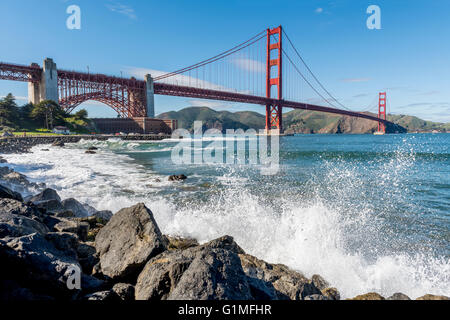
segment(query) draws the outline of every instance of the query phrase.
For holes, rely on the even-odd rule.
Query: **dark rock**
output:
[[[70,198],[61,202],[62,205],[64,209],[68,211],[72,211],[74,215],[74,217],[86,217],[89,215],[87,211],[82,204],[75,199],[71,198]]]
[[[192,247],[198,246],[200,244],[194,239],[190,238],[186,238],[176,237],[166,236],[166,238],[168,242],[168,249],[171,250],[181,249],[182,250]]]
[[[329,287],[331,288],[326,288],[321,290],[323,296],[327,297],[329,301],[330,300],[339,300],[341,299],[339,291],[335,288],[333,287]]]
[[[315,274],[316,275],[313,275],[311,279],[313,284],[320,290],[326,289],[326,288],[330,287],[330,284],[324,279],[319,275]]]
[[[347,300],[384,300],[386,299],[377,293],[371,292],[372,293],[368,293],[356,296],[356,297]]]
[[[211,248],[220,248],[231,251],[237,254],[245,254],[244,250],[237,245],[238,244],[234,241],[233,237],[227,235],[220,238],[211,241],[204,245]]]
[[[183,174],[179,175],[173,175],[169,176],[169,181],[180,181],[188,179],[186,178],[188,177]]]
[[[118,283],[114,285],[112,289],[116,294],[122,301],[130,301],[134,300],[135,296],[135,288],[131,284],[123,283]]]
[[[2,185],[0,185],[0,198],[17,200],[18,201],[23,201],[23,199],[21,195],[19,193],[15,192],[8,188]]]
[[[330,300],[327,297],[319,294],[314,294],[312,295],[307,296],[303,299],[306,300]]]
[[[75,216],[73,212],[71,211],[62,211],[55,213],[55,215],[54,216],[58,218],[74,218]]]
[[[88,236],[89,228],[89,224],[85,222],[81,222],[70,220],[63,218],[58,218],[58,221],[53,227],[56,231],[61,232],[65,232],[77,234],[80,240],[82,241],[86,241]]]
[[[36,201],[32,203],[38,208],[51,213],[57,213],[64,212],[66,211],[62,205],[59,201],[55,199],[52,199],[50,200]]]
[[[69,298],[74,293],[67,289],[67,281],[73,267],[79,267],[78,262],[74,259],[65,255],[64,253],[56,249],[52,243],[39,234],[36,233],[31,235],[20,237],[7,242],[6,247],[0,244],[0,255],[2,263],[3,272],[5,272],[9,279],[16,281],[25,287],[31,289],[37,294],[42,294],[58,298],[58,299]]]
[[[56,141],[52,143],[52,146],[59,147],[64,147],[65,145],[63,141]]]
[[[95,153],[97,152],[88,150],[84,152],[87,154],[97,154]]]
[[[408,296],[402,293],[394,293],[393,295],[387,298],[387,300],[411,300]]]
[[[114,279],[136,278],[142,268],[149,259],[166,250],[166,242],[155,221],[152,212],[141,203],[129,208],[122,209],[113,216],[106,226],[102,228],[96,237],[95,241],[96,249],[99,254],[102,273]]]
[[[248,300],[253,298],[245,274],[242,269],[239,258],[234,252],[220,248],[212,248],[205,245],[189,248],[185,250],[167,251],[149,261],[139,276],[135,289],[137,300],[210,300],[215,299]]]
[[[106,291],[102,291],[93,293],[85,296],[84,299],[85,300],[98,301],[118,301],[120,300],[116,293],[112,290],[108,290]]]
[[[243,269],[247,276],[254,295],[258,299],[301,300],[308,296],[316,294],[322,295],[320,290],[308,279],[300,273],[294,271],[283,265],[275,264],[269,264],[252,256],[244,254],[239,255]]]
[[[102,210],[104,211],[98,211],[93,214],[98,220],[101,223],[105,224],[110,221],[113,216],[113,214],[111,211],[107,210]]]
[[[18,215],[7,213],[2,213],[0,216],[0,238],[11,237],[19,237],[36,233],[43,235],[50,231],[45,225],[37,221],[32,219],[25,216]]]
[[[88,151],[94,151],[98,150],[98,148],[93,146],[92,146],[88,148]]]
[[[30,218],[34,216],[39,216],[40,212],[34,207],[12,199],[0,199],[0,215],[3,214],[12,214],[25,216]]]
[[[79,240],[77,236],[71,233],[63,232],[50,232],[45,235],[45,239],[52,243],[56,249],[62,252],[67,256],[76,259],[78,258],[77,249],[79,244]]]
[[[420,297],[415,300],[450,300],[450,297],[438,295],[427,294],[425,295]]]
[[[40,193],[34,196],[29,200],[32,202],[36,202],[50,200],[56,200],[61,203],[61,199],[55,190],[48,188],[46,189]]]

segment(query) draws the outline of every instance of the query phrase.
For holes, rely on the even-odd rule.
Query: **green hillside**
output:
[[[286,133],[370,133],[377,131],[377,122],[365,119],[317,112],[304,110],[293,110],[283,114],[283,122]],[[227,129],[234,129],[241,128],[245,130],[250,128],[261,129],[265,128],[265,116],[259,113],[246,111],[233,113],[226,111],[216,111],[206,107],[190,107],[178,111],[174,111],[161,114],[157,117],[164,119],[174,119],[178,120],[180,128],[192,130],[194,121],[198,120],[203,122],[203,129],[216,128],[223,131]],[[398,125],[388,127],[387,132],[429,132],[435,130],[443,132],[450,131],[450,123],[437,123],[423,120],[413,116],[403,115],[389,115],[387,119]]]

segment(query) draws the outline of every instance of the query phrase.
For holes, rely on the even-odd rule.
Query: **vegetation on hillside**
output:
[[[283,121],[285,132],[290,133],[372,133],[378,130],[378,123],[370,120],[365,119],[305,110],[293,110],[283,114]],[[221,130],[241,128],[245,130],[249,128],[258,129],[263,129],[265,126],[265,116],[259,113],[246,111],[233,113],[226,111],[216,111],[206,107],[189,107],[176,112],[174,111],[161,114],[157,117],[164,119],[177,119],[180,127],[192,131],[194,121],[203,121],[203,129],[216,128]],[[388,132],[428,132],[435,130],[444,132],[450,130],[450,123],[445,124],[426,121],[413,116],[397,115],[389,115],[387,119],[397,124],[387,128]]]
[[[0,100],[0,131],[7,131],[12,133],[17,132],[22,132],[45,133],[51,132],[54,127],[59,126],[66,126],[71,132],[78,133],[90,133],[94,129],[88,117],[87,111],[83,109],[73,114],[69,114],[62,109],[57,103],[49,100],[43,101],[36,105],[30,103],[22,106],[18,106],[13,95],[9,94],[4,98]]]

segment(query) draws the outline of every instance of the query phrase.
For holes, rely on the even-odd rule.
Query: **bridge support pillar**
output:
[[[40,82],[36,83],[29,83],[28,88],[28,99],[30,103],[37,104],[45,100],[51,100],[58,103],[59,99],[58,90],[58,80],[57,69],[56,62],[55,64],[51,58],[45,58],[43,65],[43,70],[41,76]]]
[[[155,113],[154,92],[154,84],[153,79],[150,74],[146,74],[148,75],[145,75],[146,89],[146,105],[147,117],[150,118],[155,118]]]
[[[382,120],[386,120],[386,92],[380,92],[379,95],[379,109],[378,118]],[[386,127],[385,123],[380,121],[379,123],[378,121],[378,132],[385,133],[386,133]]]

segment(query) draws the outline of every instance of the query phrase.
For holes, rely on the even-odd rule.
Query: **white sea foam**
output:
[[[33,153],[4,156],[16,170],[25,174],[36,182],[46,182],[48,186],[57,189],[62,198],[74,197],[99,209],[116,211],[139,202],[144,202],[153,211],[162,231],[167,234],[196,237],[201,243],[226,234],[234,236],[236,241],[249,253],[273,263],[283,263],[309,276],[320,274],[339,290],[344,298],[375,290],[386,297],[398,291],[415,298],[426,293],[450,295],[450,262],[445,257],[437,258],[424,252],[396,253],[380,237],[379,221],[371,208],[359,208],[353,209],[346,196],[351,190],[361,189],[361,181],[354,179],[354,172],[347,168],[334,168],[329,170],[329,188],[342,188],[335,200],[324,199],[318,194],[308,202],[299,195],[280,196],[275,205],[262,196],[248,190],[246,186],[246,178],[231,173],[219,179],[226,187],[207,202],[192,202],[181,206],[169,197],[155,194],[156,189],[172,186],[167,182],[167,177],[163,177],[136,163],[129,156],[113,153],[108,149],[123,148],[135,148],[116,140],[96,143],[100,149],[97,154],[87,155],[83,153],[89,141],[64,149],[39,146],[33,148]],[[399,165],[391,162],[389,169]],[[158,178],[164,182],[152,184]],[[389,179],[395,183],[395,176]],[[40,151],[45,148],[51,151]]]

